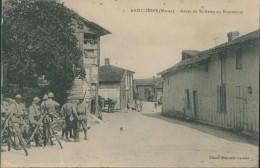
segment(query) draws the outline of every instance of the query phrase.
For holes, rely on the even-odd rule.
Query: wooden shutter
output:
[[[189,89],[185,89],[185,108],[190,110],[190,100],[189,93]]]
[[[217,111],[220,112],[221,112],[221,86],[217,86]]]
[[[184,97],[185,101],[184,99],[185,105],[186,110],[188,108],[187,105],[187,93],[186,95],[187,89],[185,89],[184,91],[185,99]]]
[[[227,86],[223,85],[221,87],[221,110],[222,112],[226,112],[226,87]]]

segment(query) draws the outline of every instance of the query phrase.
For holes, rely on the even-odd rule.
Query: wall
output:
[[[242,47],[242,58],[243,66],[242,70],[236,70],[236,59],[235,52],[237,48],[227,50],[226,59],[226,65],[225,69],[226,73],[226,97],[227,103],[226,112],[219,112],[217,109],[217,86],[221,84],[221,63],[218,54],[213,54],[207,64],[208,66],[208,72],[206,72],[205,67],[207,65],[202,65],[188,68],[184,68],[166,75],[164,80],[163,101],[163,113],[178,111],[190,117],[217,125],[227,127],[236,127],[255,134],[259,133],[259,79],[258,81],[259,73],[259,46],[251,47],[249,45]],[[185,96],[185,89],[189,89],[191,108],[187,109],[185,106],[186,97]],[[194,116],[193,91],[197,91],[197,117]],[[248,94],[248,87],[252,86],[252,94]]]
[[[137,88],[138,98],[143,100],[147,101],[149,100],[145,98],[145,89],[148,89],[150,91],[150,95],[153,95],[154,91],[153,93],[153,87],[150,85],[145,86],[141,85],[137,85]]]
[[[121,85],[120,89],[122,90],[120,92],[121,96],[120,94],[121,100],[121,109],[124,110],[128,107],[127,106],[128,101],[129,101],[131,105],[133,102],[133,73],[128,71],[126,71],[126,72],[121,80]]]
[[[163,95],[163,89],[161,88],[157,88],[156,91],[156,101],[158,101]]]
[[[82,29],[77,26],[75,26],[75,35],[78,40],[78,46],[80,50],[81,50],[83,54],[82,61],[85,69],[86,75],[85,79],[83,79],[75,78],[74,83],[70,91],[69,91],[72,96],[76,99],[83,96],[87,89],[87,94],[85,94],[85,99],[89,99],[95,95],[95,87],[97,80],[97,73],[98,60],[100,51],[99,42],[100,39],[98,35],[96,35],[96,39],[92,40],[96,42],[96,44],[92,45],[84,44],[84,39],[86,42],[86,38],[85,40],[84,37],[85,32],[91,33],[90,29],[84,25],[84,29]],[[94,50],[95,55],[91,55],[91,58],[89,57],[87,52],[85,52],[89,50]]]
[[[116,106],[115,104],[115,109],[120,109],[120,85],[119,83],[111,84],[106,84],[100,83],[99,88],[99,95],[104,98],[106,99],[109,98],[117,101]]]

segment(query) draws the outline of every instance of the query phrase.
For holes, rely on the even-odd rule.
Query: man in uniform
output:
[[[7,101],[5,99],[2,93],[1,96],[1,125],[3,124],[6,118],[6,114],[8,110],[9,105]],[[6,129],[3,133],[3,137],[5,138],[7,137],[7,133]],[[5,152],[7,150],[3,150],[1,146],[1,152]],[[2,137],[1,142],[2,145],[4,141]]]
[[[76,109],[77,109],[78,119],[78,123],[73,122],[75,123],[73,124],[75,129],[74,130],[74,139],[75,141],[79,141],[79,128],[81,125],[84,131],[84,140],[85,140],[89,139],[87,137],[87,123],[89,112],[89,110],[87,102],[82,98],[81,98],[78,103]]]
[[[141,98],[140,103],[140,111],[142,111],[143,105],[143,100]]]
[[[23,134],[24,139],[27,139],[29,136],[29,128],[27,124],[26,126],[26,121],[24,120],[24,116],[27,115],[28,115],[24,104],[21,102],[22,98],[23,97],[19,94],[18,93],[15,97],[15,101],[10,105],[10,107],[8,111],[8,115],[11,115],[10,119],[14,124],[15,128],[18,132],[19,134]],[[14,149],[19,150],[21,150],[21,148],[19,145],[19,140],[14,130],[12,132],[14,135],[14,139],[15,143],[14,145]],[[14,129],[13,127],[12,129]]]
[[[41,112],[43,112],[43,108],[45,103],[48,98],[48,95],[45,94],[43,97],[43,98],[40,108],[41,106]]]
[[[60,113],[63,117],[64,118],[66,127],[65,130],[66,141],[70,141],[69,137],[68,139],[68,134],[69,130],[73,129],[72,128],[72,124],[77,122],[78,118],[77,113],[75,107],[76,106],[72,103],[72,99],[70,96],[67,98],[67,102],[62,106]],[[74,138],[75,136],[75,131],[74,133]]]
[[[41,106],[41,110],[43,114],[47,114],[52,118],[56,115],[56,111],[59,106],[60,106],[58,102],[57,104],[57,102],[53,100],[54,96],[55,95],[51,92],[48,93],[48,98],[47,100],[42,102]]]
[[[53,100],[54,96],[55,95],[51,92],[49,92],[48,95],[48,99],[43,103],[42,104],[41,110],[43,115],[44,115],[43,122],[43,130],[44,142],[44,146],[46,146],[50,137],[49,132],[49,128],[47,124],[48,121],[50,125],[53,119],[57,114],[56,110],[57,110],[60,105],[55,101]],[[51,141],[51,145],[56,145],[52,142],[54,141]]]
[[[41,116],[39,104],[40,100],[38,97],[34,97],[33,99],[33,103],[32,104],[29,108],[29,114],[30,128],[32,129],[31,132],[35,132],[34,131],[37,127],[37,126],[41,124],[39,121]],[[36,144],[36,148],[37,147],[43,146],[39,143],[39,130],[34,134],[34,139]]]
[[[92,97],[91,102],[91,113],[94,114],[95,114],[95,97]]]

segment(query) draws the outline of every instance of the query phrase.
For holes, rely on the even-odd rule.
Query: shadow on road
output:
[[[259,146],[259,144],[258,140],[248,137],[246,137],[242,135],[241,136],[229,131],[221,129],[217,127],[210,126],[201,124],[202,123],[195,122],[191,122],[184,120],[173,118],[169,118],[161,115],[161,113],[157,113],[146,113],[141,115],[158,119],[165,121],[169,123],[176,124],[188,127],[205,133],[215,136],[219,138],[222,138],[230,141],[244,143],[248,143],[257,146]]]

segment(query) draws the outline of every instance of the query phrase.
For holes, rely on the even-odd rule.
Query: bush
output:
[[[42,92],[40,88],[33,88],[25,87],[21,89],[20,94],[22,95],[24,103],[25,103],[26,107],[29,107],[31,104],[34,97],[39,97],[41,100],[42,96]]]

